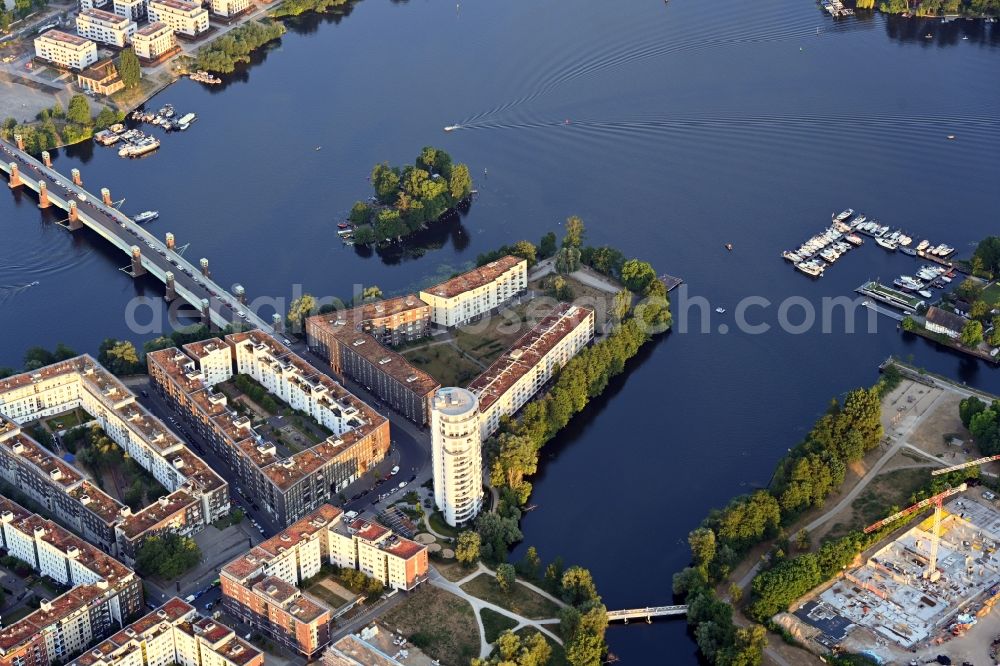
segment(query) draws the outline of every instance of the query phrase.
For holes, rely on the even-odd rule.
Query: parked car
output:
[[[390,475],[396,475],[399,471],[399,466],[394,466],[391,470]]]

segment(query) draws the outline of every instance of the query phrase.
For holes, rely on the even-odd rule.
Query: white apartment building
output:
[[[212,522],[229,512],[228,488],[225,481],[192,452],[182,440],[136,401],[134,394],[89,356],[84,355],[29,372],[0,380],[0,414],[19,424],[80,408],[87,412],[102,428],[110,438],[141,466],[152,474],[168,491],[173,492],[185,486],[200,494],[205,522]]]
[[[439,389],[432,399],[430,425],[432,440],[433,483],[435,503],[449,525],[455,526],[466,523],[474,518],[483,506],[483,492],[482,431],[478,400],[474,394],[466,389],[453,387]]]
[[[34,40],[35,55],[40,58],[69,69],[82,70],[98,60],[96,43],[88,39],[57,30],[49,30]]]
[[[250,5],[250,0],[211,0],[210,5],[212,13],[218,15],[228,17],[233,16],[247,9]]]
[[[318,371],[271,337],[251,330],[243,335],[232,335],[227,337],[235,353],[236,370],[253,378],[272,394],[293,408],[304,412],[339,436],[361,425],[363,416],[360,410],[348,401],[338,399],[336,395],[344,393],[342,387],[324,374]]]
[[[439,326],[452,327],[471,321],[502,305],[527,289],[527,260],[509,255],[498,260],[453,278],[419,293],[419,298],[430,306],[431,321]]]
[[[593,338],[595,317],[591,308],[563,303],[536,325],[469,385],[468,389],[478,397],[481,416],[481,430],[483,441],[496,431],[502,418],[515,413],[539,391],[546,382]]]
[[[81,11],[76,19],[77,32],[82,37],[98,42],[122,48],[131,40],[136,30],[136,24],[129,18],[99,9],[87,9]]]
[[[143,18],[147,15],[147,0],[113,0],[113,10],[114,14],[132,21],[137,21]]]
[[[80,10],[93,9],[106,9],[109,4],[109,0],[80,0]]]
[[[142,617],[72,661],[68,666],[166,666],[173,663],[188,666],[264,666],[263,653],[239,638],[233,630],[209,618],[199,616],[194,607],[178,598],[174,597],[152,612]]]
[[[154,60],[174,48],[176,42],[173,30],[163,22],[153,22],[137,30],[132,41],[134,51],[139,58],[147,60]]]
[[[209,29],[209,13],[197,2],[188,2],[184,0],[149,0],[147,7],[150,22],[163,22],[176,33],[191,36],[197,36]]]

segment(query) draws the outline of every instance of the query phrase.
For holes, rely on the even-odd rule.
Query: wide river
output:
[[[882,316],[876,333],[846,334],[842,313],[825,333],[819,322],[805,333],[779,332],[779,303],[802,296],[818,308],[823,297],[850,296],[862,280],[914,272],[915,261],[867,243],[814,282],[793,270],[779,255],[825,227],[831,212],[851,207],[968,253],[976,240],[998,230],[996,195],[1000,174],[1000,33],[996,24],[895,22],[877,16],[833,21],[811,2],[670,1],[422,2],[363,1],[346,16],[305,19],[248,69],[215,90],[184,80],[153,99],[199,115],[189,132],[167,136],[155,156],[131,162],[89,143],[55,156],[63,174],[77,166],[93,191],[107,185],[130,213],[156,208],[162,214],[149,230],[174,233],[192,258],[207,257],[219,282],[244,284],[249,295],[288,298],[297,290],[347,296],[355,283],[378,284],[388,293],[404,292],[468,266],[478,253],[521,238],[536,240],[572,213],[584,217],[590,244],[612,244],[686,280],[689,295],[707,298],[711,320],[706,331],[696,321],[651,346],[551,447],[522,527],[546,561],[558,555],[591,568],[610,609],[670,603],[670,576],[688,561],[685,536],[711,508],[767,481],[775,461],[799,439],[832,396],[876,380],[876,364],[892,352],[987,390],[1000,392],[1000,372],[899,334],[894,320]],[[61,342],[93,353],[104,336],[148,338],[126,324],[126,307],[138,294],[160,299],[162,285],[133,281],[118,270],[125,258],[88,232],[69,235],[22,193],[0,195],[0,365],[20,365],[25,347]],[[438,234],[434,249],[401,257],[364,256],[338,243],[334,226],[354,200],[369,195],[367,176],[374,162],[408,163],[425,144],[439,145],[470,166],[481,193],[464,219]],[[613,628],[609,644],[625,664],[697,662],[682,620]],[[747,316],[772,328],[764,334],[736,331],[737,303],[751,296],[768,300]],[[441,128],[454,122],[464,127],[446,135]]]

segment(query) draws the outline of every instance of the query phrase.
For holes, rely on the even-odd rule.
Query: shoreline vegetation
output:
[[[924,18],[966,18],[979,19],[994,18],[1000,15],[1000,0],[923,0],[912,9],[908,0],[856,0],[856,10],[878,11],[882,13],[907,17]]]
[[[352,207],[348,219],[354,227],[353,242],[359,245],[396,241],[424,229],[466,201],[473,192],[473,185],[467,164],[453,164],[451,156],[445,151],[431,146],[425,146],[413,164],[401,168],[384,163],[375,164],[370,177],[375,194],[367,201],[356,201]]]
[[[64,110],[58,101],[51,107],[37,113],[35,121],[28,123],[18,123],[16,119],[9,117],[0,122],[0,137],[12,142],[15,134],[20,135],[24,141],[26,153],[37,153],[80,142],[90,139],[95,132],[106,128],[122,120],[124,115],[116,112],[108,106],[103,106],[97,114],[92,116],[87,97],[78,93],[70,99],[68,108]]]
[[[198,50],[193,62],[195,69],[218,73],[228,74],[234,72],[237,64],[250,62],[250,54],[267,44],[280,38],[286,31],[285,25],[275,20],[249,21],[237,27]]]
[[[796,644],[772,619],[808,591],[833,578],[861,554],[889,534],[919,517],[915,514],[904,517],[869,534],[856,530],[813,549],[807,533],[799,531],[794,544],[786,530],[808,509],[822,506],[826,498],[843,485],[848,465],[859,460],[882,441],[881,399],[899,384],[904,374],[893,361],[884,366],[882,376],[871,388],[859,388],[847,393],[843,400],[835,398],[825,414],[818,419],[806,437],[778,462],[768,488],[734,498],[726,508],[713,510],[688,537],[692,564],[673,576],[673,594],[689,603],[688,625],[707,663],[720,665],[761,663],[768,628]],[[753,548],[771,541],[771,545],[751,583],[749,599],[740,609],[751,622],[747,627],[733,621],[744,591],[734,582],[728,586],[730,601],[717,595],[717,588],[726,584],[731,573]],[[910,497],[912,504],[974,476],[977,470],[964,470],[934,477]],[[973,405],[967,410],[987,412],[985,405]],[[979,420],[994,419],[995,411]],[[801,553],[795,557],[789,556],[794,548]]]

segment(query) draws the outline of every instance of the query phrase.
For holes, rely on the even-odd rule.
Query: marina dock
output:
[[[657,278],[663,283],[668,293],[684,282],[682,278],[677,277],[666,274],[662,274]]]

